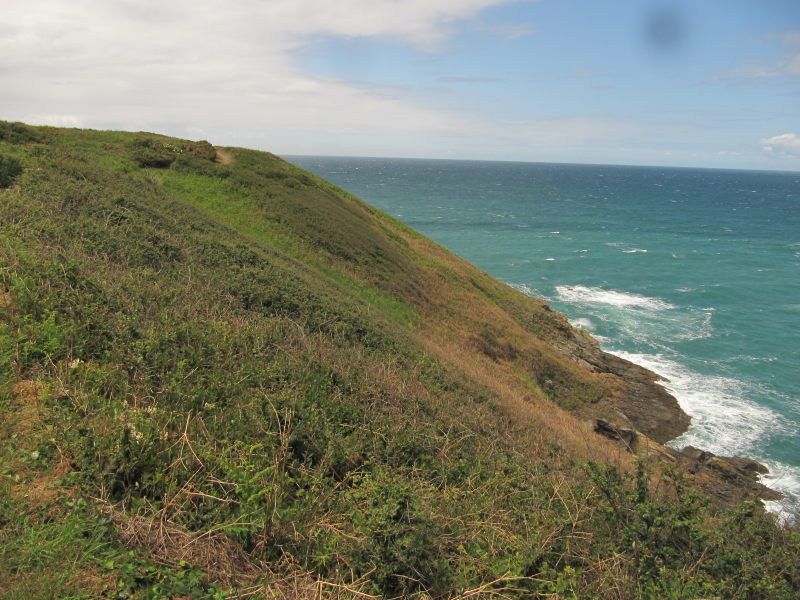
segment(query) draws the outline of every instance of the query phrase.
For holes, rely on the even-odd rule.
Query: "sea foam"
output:
[[[622,307],[633,307],[654,310],[667,310],[676,308],[675,306],[659,298],[653,298],[633,293],[579,285],[575,286],[562,285],[555,288],[561,301],[572,303],[594,303],[607,304]]]
[[[714,308],[680,307],[658,297],[649,297],[633,293],[579,285],[573,286],[556,286],[556,297],[548,300],[566,303],[578,310],[573,318],[591,318],[593,322],[603,322],[603,329],[615,338],[648,345],[687,341],[710,337],[714,331],[712,320]]]
[[[717,454],[737,454],[752,453],[754,446],[780,419],[778,415],[769,409],[747,401],[745,384],[733,378],[718,376],[701,375],[662,355],[637,354],[620,351],[612,351],[618,356],[645,367],[661,376],[664,380],[660,382],[679,402],[681,406],[693,419],[689,431],[669,444],[678,447],[696,445]]]
[[[542,294],[537,290],[525,284],[512,283],[508,284],[513,288],[529,296],[536,298],[541,298]]]
[[[588,331],[593,331],[596,329],[596,325],[590,319],[586,318],[578,318],[569,321],[575,327]]]
[[[673,395],[692,420],[688,431],[667,444],[677,449],[690,445],[724,456],[746,456],[761,461],[771,472],[762,477],[762,483],[784,494],[785,500],[767,503],[767,508],[784,519],[796,518],[800,500],[800,469],[762,456],[760,450],[765,440],[774,435],[787,433],[793,426],[787,419],[769,408],[757,404],[746,399],[752,392],[746,383],[735,378],[699,374],[673,360],[660,355],[652,355],[613,351],[616,355],[647,368],[663,378],[659,383]]]

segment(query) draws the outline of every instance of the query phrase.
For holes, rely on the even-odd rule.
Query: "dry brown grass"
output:
[[[13,426],[16,432],[23,434],[29,433],[41,423],[41,417],[43,408],[41,404],[41,395],[44,391],[41,385],[34,381],[30,380],[22,380],[15,383],[11,389],[14,399],[14,403],[19,407],[13,418]]]
[[[614,393],[616,382],[614,376],[592,373],[582,368],[554,350],[553,346],[527,331],[502,307],[489,301],[479,293],[477,285],[490,289],[501,285],[474,266],[451,255],[445,250],[426,239],[410,239],[409,242],[434,255],[448,268],[473,281],[476,290],[465,290],[462,283],[443,276],[432,282],[431,297],[437,299],[416,332],[423,346],[455,370],[496,394],[498,404],[517,426],[529,431],[523,442],[527,451],[538,457],[555,441],[573,460],[593,460],[630,469],[633,458],[618,445],[596,434],[580,419],[553,403],[531,379],[524,366],[527,357],[543,356],[576,379],[590,385],[610,396]],[[512,360],[500,360],[477,350],[473,341],[475,332],[497,331],[498,339],[513,346],[519,358]],[[540,302],[530,298],[531,311],[541,310]]]
[[[200,567],[213,583],[226,583],[233,581],[246,584],[253,581],[262,574],[261,570],[251,562],[247,554],[220,530],[213,530],[202,533],[189,531],[173,522],[164,510],[153,517],[127,514],[121,507],[101,502],[100,511],[111,519],[122,544],[129,548],[139,548],[146,549],[157,563],[175,567],[182,561]]]
[[[38,509],[50,503],[60,497],[70,495],[75,491],[71,488],[61,486],[58,481],[66,474],[72,470],[69,459],[61,454],[58,465],[49,473],[45,474],[37,474],[25,482],[12,486],[11,491],[12,498],[16,500],[23,500],[30,509]]]
[[[232,600],[245,598],[307,600],[349,600],[378,598],[363,591],[369,578],[370,572],[357,579],[352,573],[342,575],[339,581],[324,580],[303,569],[291,557],[286,556],[280,561],[267,564],[256,563],[239,545],[225,535],[221,528],[204,532],[192,532],[176,524],[163,510],[154,517],[127,514],[122,507],[101,502],[100,511],[111,519],[121,543],[129,548],[146,550],[154,561],[165,566],[176,567],[183,563],[199,567],[207,576],[208,582],[228,591],[226,598]]]
[[[303,571],[294,565],[289,565],[289,575],[279,575],[273,574],[268,582],[255,585],[230,593],[227,598],[231,600],[249,598],[257,598],[263,600],[371,600],[380,598],[363,591],[367,576],[346,582],[334,582],[320,579],[315,577],[309,572]]]
[[[630,455],[614,443],[596,434],[583,422],[545,397],[541,390],[522,381],[509,365],[502,365],[477,352],[456,338],[449,338],[442,335],[431,335],[424,340],[427,348],[449,364],[456,366],[472,380],[495,392],[498,404],[518,425],[528,428],[535,433],[527,438],[526,444],[529,450],[540,456],[543,448],[556,441],[573,459],[584,460],[590,459],[629,469],[632,463]]]

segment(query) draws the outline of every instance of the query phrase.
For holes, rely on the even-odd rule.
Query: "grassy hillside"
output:
[[[593,340],[571,328],[561,314],[513,290],[360,200],[270,154],[148,134],[55,129],[0,122],[0,595],[4,598],[261,598],[479,597],[562,598],[796,598],[800,590],[800,536],[796,529],[779,528],[751,500],[726,509],[712,504],[672,462],[640,460],[623,445],[596,434],[583,422],[586,416],[654,391],[649,375],[636,382],[605,360]],[[646,432],[645,418],[620,416]]]

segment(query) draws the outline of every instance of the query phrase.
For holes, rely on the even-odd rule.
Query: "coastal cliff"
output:
[[[652,371],[614,355],[601,351],[596,341],[576,330],[573,343],[566,351],[571,358],[597,372],[613,373],[624,381],[620,392],[613,397],[582,407],[577,414],[587,419],[593,431],[615,440],[629,451],[644,458],[678,466],[686,472],[690,478],[722,507],[753,499],[780,500],[782,495],[759,482],[759,476],[768,473],[768,469],[757,461],[742,457],[723,457],[689,446],[680,451],[664,445],[688,430],[690,418],[671,395],[659,383],[660,377]]]
[[[755,480],[761,466],[745,459],[716,457],[692,448],[679,452],[663,445],[686,429],[688,418],[650,371],[602,351],[596,342],[539,299],[528,298],[361,200],[271,154],[145,133],[81,131],[0,122],[0,440],[0,595],[6,597],[171,598],[542,597],[597,598],[707,597],[794,598],[800,585],[797,530],[780,527],[751,500],[768,495]]]

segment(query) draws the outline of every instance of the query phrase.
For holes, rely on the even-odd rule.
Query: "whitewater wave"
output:
[[[768,509],[782,518],[796,519],[800,510],[800,468],[769,459],[761,451],[768,439],[775,437],[790,436],[793,425],[787,418],[768,408],[747,399],[761,394],[751,385],[735,377],[705,375],[688,368],[669,342],[706,338],[713,334],[712,319],[714,308],[677,307],[662,299],[632,293],[587,286],[556,286],[556,297],[548,298],[538,290],[523,284],[511,284],[517,289],[529,295],[569,304],[578,311],[569,321],[575,326],[591,332],[604,348],[661,376],[661,383],[676,399],[692,420],[689,430],[668,444],[676,448],[692,445],[723,456],[739,455],[751,457],[764,463],[771,472],[762,478],[764,484],[784,494],[785,500],[767,503]],[[614,349],[620,342],[639,345],[645,352],[633,353]]]
[[[766,509],[770,512],[777,515],[782,522],[797,521],[800,517],[800,469],[768,460],[762,460],[763,464],[769,469],[769,473],[761,477],[762,483],[783,494],[784,498],[780,500],[764,502]]]
[[[659,346],[669,342],[681,342],[711,337],[714,330],[712,322],[714,308],[679,307],[659,298],[649,297],[633,293],[579,285],[577,286],[556,286],[556,297],[551,300],[567,303],[577,309],[577,316],[590,318],[596,322],[602,323],[602,329],[616,339],[633,341],[648,346]]]
[[[608,333],[612,339],[627,339],[651,345],[654,339],[662,342],[695,340],[709,337],[713,334],[712,317],[714,308],[680,308],[660,298],[653,298],[631,293],[580,285],[572,286],[557,286],[555,296],[549,296],[525,284],[511,283],[512,287],[530,296],[541,298],[549,302],[564,302],[578,309],[579,314],[573,316],[573,324],[577,327],[591,331],[596,336]]]
[[[555,288],[558,294],[558,299],[565,302],[583,304],[587,303],[594,304],[607,304],[619,307],[633,307],[654,310],[669,310],[677,307],[659,298],[653,298],[633,293],[579,285],[575,286],[563,285]]]
[[[509,286],[529,296],[536,298],[541,298],[542,294],[536,289],[524,284],[513,283],[509,283]]]
[[[662,355],[635,354],[622,351],[613,351],[616,355],[647,368],[665,379],[660,383],[677,398],[681,406],[693,419],[689,432],[670,443],[676,447],[691,445],[699,446],[716,454],[740,454],[752,452],[756,443],[770,430],[774,428],[780,417],[768,408],[762,407],[746,400],[746,387],[744,383],[733,378],[701,375]]]
[[[747,456],[757,460],[769,468],[770,473],[762,477],[762,483],[784,494],[785,500],[767,503],[767,508],[783,518],[796,517],[800,508],[800,468],[769,459],[761,455],[760,449],[769,437],[790,433],[792,425],[787,419],[770,409],[747,400],[751,392],[745,382],[729,377],[702,375],[662,355],[652,355],[613,351],[616,355],[649,369],[664,379],[659,383],[676,398],[683,410],[693,418],[688,431],[667,444],[677,449],[690,445],[724,456]]]
[[[588,318],[578,318],[570,320],[570,323],[575,327],[588,331],[594,331],[596,328],[596,324]]]
[[[629,244],[622,242],[607,242],[603,245],[610,247],[617,248],[624,247],[628,247],[621,250],[621,252],[630,254],[641,253],[646,253],[649,251],[646,249],[632,246]]]

